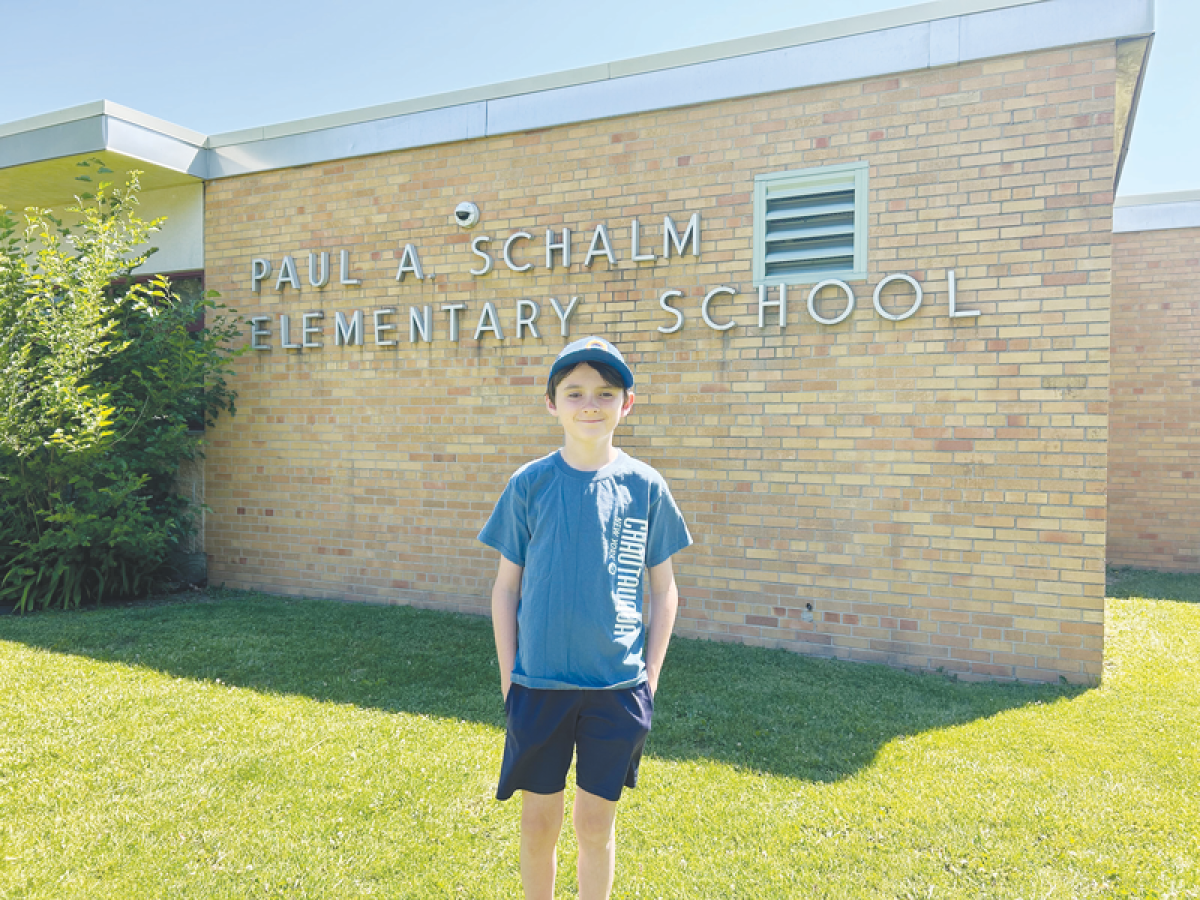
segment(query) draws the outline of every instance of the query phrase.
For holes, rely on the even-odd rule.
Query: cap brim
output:
[[[627,364],[608,351],[598,348],[585,348],[558,358],[551,369],[548,380],[552,379],[560,371],[572,368],[581,363],[588,362],[595,362],[607,364],[617,371],[622,379],[623,385],[626,390],[631,390],[634,385],[633,375]]]

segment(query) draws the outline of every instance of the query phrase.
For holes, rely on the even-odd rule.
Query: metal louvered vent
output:
[[[798,172],[779,173],[755,178],[755,239],[754,274],[756,283],[796,283],[832,277],[854,277],[865,271],[865,242],[866,164],[852,164]]]
[[[828,272],[839,270],[850,272],[854,269],[854,192],[853,188],[803,196],[784,195],[772,197],[768,191],[765,240],[765,272],[766,276],[799,275],[812,271]]]

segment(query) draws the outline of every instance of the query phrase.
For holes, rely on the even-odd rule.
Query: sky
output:
[[[104,99],[208,135],[305,118],[818,23],[848,17],[919,4],[894,0],[657,0],[560,0],[556,3],[498,3],[493,0],[344,0],[340,2],[216,0],[195,4],[155,0],[112,0],[104,4],[74,0],[0,0],[0,16],[8,39],[0,59],[0,124]],[[1200,33],[1200,1],[1156,0],[1156,35],[1118,196],[1200,190],[1200,55],[1194,48]]]

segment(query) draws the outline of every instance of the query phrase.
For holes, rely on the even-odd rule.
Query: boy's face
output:
[[[608,384],[595,369],[586,363],[580,363],[558,384],[553,400],[547,397],[547,408],[560,422],[568,439],[590,444],[610,440],[619,422],[630,410],[634,401],[633,391],[627,392],[621,387]]]

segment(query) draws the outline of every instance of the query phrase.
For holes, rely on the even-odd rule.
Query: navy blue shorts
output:
[[[530,688],[513,683],[506,699],[507,733],[497,799],[506,801],[517,789],[539,794],[554,794],[563,791],[574,752],[576,759],[576,784],[584,790],[612,801],[619,800],[623,787],[635,788],[642,751],[651,727],[653,704],[649,687],[646,682],[631,688],[608,690],[547,690]]]

